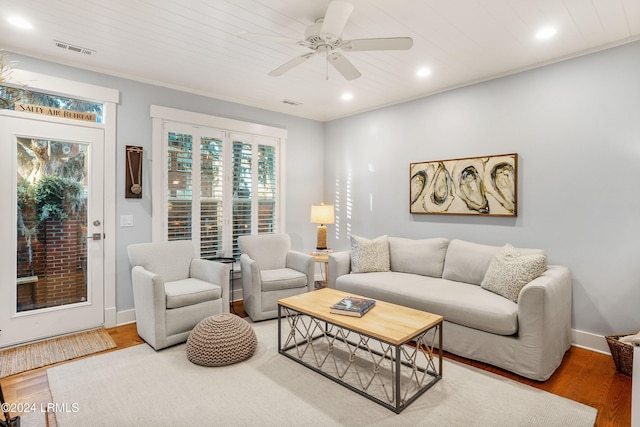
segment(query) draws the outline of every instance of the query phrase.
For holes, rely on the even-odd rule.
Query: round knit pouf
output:
[[[186,347],[187,357],[192,363],[204,366],[221,366],[235,363],[251,358],[257,346],[257,339],[254,331],[248,322],[234,314],[226,313],[209,316],[198,323],[188,336]]]

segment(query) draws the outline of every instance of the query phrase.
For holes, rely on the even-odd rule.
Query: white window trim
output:
[[[15,86],[27,85],[30,90],[61,96],[103,103],[103,124],[85,124],[92,127],[99,126],[104,129],[104,204],[103,231],[106,237],[104,241],[104,323],[107,328],[117,326],[116,287],[116,154],[116,106],[120,98],[119,90],[79,82],[46,75],[19,69],[12,69],[7,84]],[[73,123],[78,125],[82,123]]]
[[[154,166],[152,172],[152,200],[152,241],[166,241],[166,221],[164,185],[165,173],[164,167],[167,163],[163,137],[164,131],[163,126],[164,122],[182,123],[187,125],[209,127],[229,132],[241,133],[278,139],[279,151],[279,158],[278,177],[280,197],[279,218],[280,232],[285,232],[285,180],[284,172],[287,130],[285,129],[220,117],[154,105],[150,106],[150,115],[152,119],[152,162]],[[230,232],[230,227],[225,227],[225,233]]]

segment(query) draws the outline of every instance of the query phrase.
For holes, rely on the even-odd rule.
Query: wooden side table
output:
[[[311,253],[310,255],[314,258],[316,263],[320,263],[324,264],[324,268],[320,271],[324,270],[324,272],[323,276],[324,282],[323,286],[316,287],[318,288],[327,287],[328,283],[329,266],[328,261],[328,254],[317,254]]]

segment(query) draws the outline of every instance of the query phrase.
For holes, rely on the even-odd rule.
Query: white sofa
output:
[[[442,315],[445,320],[443,324],[443,349],[454,354],[493,365],[531,379],[542,381],[547,380],[561,363],[564,355],[571,345],[571,320],[572,284],[570,272],[566,267],[549,265],[541,275],[525,285],[517,295],[517,303],[481,286],[490,264],[503,248],[442,238],[412,239],[389,237],[388,241],[389,271],[351,273],[351,251],[335,252],[329,256],[329,287],[364,296]],[[541,250],[519,249],[522,254],[545,254]]]

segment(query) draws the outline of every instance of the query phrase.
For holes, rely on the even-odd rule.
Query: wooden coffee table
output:
[[[278,300],[278,347],[280,353],[364,396],[398,413],[404,409],[442,378],[442,316],[377,300],[375,307],[361,318],[330,313],[330,306],[346,296],[360,296],[330,288],[318,290]],[[438,340],[437,350],[434,342]]]

